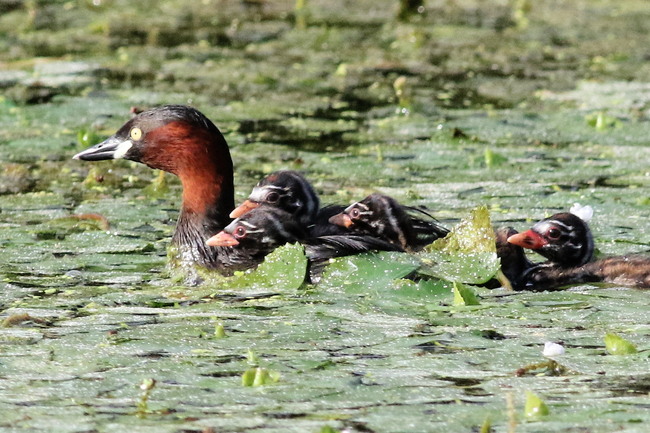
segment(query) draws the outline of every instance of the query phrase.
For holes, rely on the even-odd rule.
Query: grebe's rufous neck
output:
[[[182,265],[198,264],[207,268],[225,270],[231,265],[227,250],[205,246],[205,239],[224,228],[230,221],[229,214],[234,208],[233,164],[227,143],[218,128],[198,110],[184,105],[168,105],[141,112],[123,125],[115,134],[104,141],[75,155],[74,159],[92,161],[122,158],[142,163],[152,168],[162,170],[178,176],[183,186],[182,206],[172,243],[176,247]]]

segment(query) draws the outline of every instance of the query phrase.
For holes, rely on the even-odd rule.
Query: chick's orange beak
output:
[[[329,218],[329,223],[348,228],[353,227],[354,223],[351,218],[347,214],[343,213],[339,213]]]
[[[238,245],[239,243],[231,234],[224,232],[226,231],[222,231],[217,234],[213,236],[206,241],[206,245],[210,246],[214,246],[229,247]]]
[[[507,242],[516,245],[526,248],[534,250],[538,249],[542,247],[548,243],[542,236],[532,230],[527,231],[522,233],[515,234],[507,238]]]
[[[229,216],[234,219],[234,218],[238,218],[256,208],[261,204],[250,200],[246,200],[239,206],[232,211]]]

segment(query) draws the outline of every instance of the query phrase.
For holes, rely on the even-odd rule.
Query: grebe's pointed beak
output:
[[[351,218],[347,214],[343,213],[339,213],[329,218],[329,223],[348,228],[353,227],[354,223]]]
[[[260,206],[260,202],[255,202],[250,200],[246,200],[239,206],[233,210],[230,214],[230,218],[238,218],[256,208]]]
[[[231,247],[240,244],[231,234],[224,232],[226,231],[222,231],[217,234],[213,236],[206,241],[206,245],[211,246]]]
[[[526,248],[534,250],[538,249],[548,244],[548,242],[540,235],[532,230],[527,231],[522,233],[515,234],[507,238],[507,242],[516,245]]]
[[[133,146],[133,142],[128,139],[123,139],[113,135],[104,141],[74,155],[72,159],[76,159],[88,161],[94,161],[114,159],[119,159],[124,157],[129,150]]]

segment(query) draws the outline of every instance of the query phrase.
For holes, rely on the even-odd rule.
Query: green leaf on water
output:
[[[420,262],[414,257],[403,253],[387,252],[378,252],[338,258],[327,267],[319,284],[320,287],[345,288],[346,292],[356,292],[365,293],[371,290],[382,290],[388,287],[393,287],[393,281],[404,277],[418,268]]]
[[[469,216],[456,225],[446,237],[437,240],[427,247],[427,251],[433,251],[440,250],[452,252],[496,252],[496,248],[494,234],[488,209],[484,206],[479,206],[471,211]]]
[[[480,428],[479,433],[490,433],[492,432],[492,428],[491,421],[490,416],[486,417],[483,423]]]
[[[254,381],[257,368],[249,368],[243,373],[241,377],[243,386],[253,386]]]
[[[247,352],[246,357],[248,364],[252,366],[257,366],[259,363],[259,358],[257,354],[250,348],[249,348]]]
[[[426,252],[419,254],[423,265],[419,272],[451,281],[457,281],[469,284],[481,284],[492,278],[500,268],[500,263],[496,254],[496,250],[494,233],[487,208],[482,206],[472,211],[469,217],[461,221],[445,238],[439,239],[426,248]]]
[[[239,274],[224,281],[228,288],[272,288],[276,290],[294,290],[300,287],[304,283],[307,270],[307,259],[304,253],[303,247],[299,244],[290,244],[278,248],[266,257],[264,261],[256,269]]]
[[[443,280],[433,279],[420,279],[417,281],[413,281],[409,279],[399,279],[394,282],[393,287],[395,289],[390,292],[393,296],[411,299],[423,298],[429,301],[436,299],[446,300],[449,296],[451,283]]]
[[[410,311],[436,299],[448,299],[450,291],[449,283],[441,280],[434,280],[420,279],[416,281],[404,278],[418,268],[420,264],[417,258],[408,254],[392,252],[379,252],[339,258],[329,265],[319,283],[318,288],[332,293],[343,291],[347,294],[360,296],[364,301],[380,307],[385,311],[396,313],[405,310]]]
[[[485,164],[488,168],[492,168],[503,164],[507,162],[507,158],[500,154],[495,152],[489,147],[485,149],[484,154]]]
[[[221,339],[219,338],[224,338],[226,337],[226,333],[223,324],[219,323],[215,325],[214,338]]]
[[[594,128],[599,131],[604,131],[610,129],[617,128],[621,126],[621,122],[615,117],[608,115],[602,111],[598,111],[600,112],[590,114],[585,117],[588,125]]]
[[[279,381],[280,376],[278,372],[266,369],[268,368],[259,367],[247,369],[242,375],[242,385],[255,387],[267,385]]]
[[[611,355],[625,355],[637,353],[637,349],[635,345],[629,341],[615,334],[611,333],[607,333],[604,338],[604,340],[607,352]]]
[[[473,305],[480,305],[475,293],[472,288],[461,283],[453,282],[453,289],[454,297],[453,304],[454,306]]]
[[[547,406],[543,400],[539,396],[532,392],[526,390],[525,414],[526,418],[533,419],[548,415],[549,414],[549,410]]]

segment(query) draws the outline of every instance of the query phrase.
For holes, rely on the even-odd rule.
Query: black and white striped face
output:
[[[249,196],[248,200],[261,204],[264,204],[281,208],[286,211],[289,212],[303,207],[303,203],[297,196],[296,198],[289,187],[284,187],[273,185],[265,185],[263,186],[255,186]]]
[[[319,199],[310,183],[298,172],[288,170],[286,171],[278,171],[268,176],[259,183],[254,189],[250,199],[256,201],[255,193],[259,193],[259,202],[278,207],[300,218],[304,216],[313,220],[318,212],[319,204]]]
[[[237,242],[237,244],[247,241],[261,241],[265,232],[265,228],[258,226],[254,223],[246,220],[251,218],[242,217],[235,220],[224,228],[224,232],[229,233]]]
[[[300,227],[289,214],[279,209],[263,205],[254,209],[233,221],[221,232],[209,239],[206,243],[211,246],[225,246],[269,251],[285,243],[298,241],[304,237]]]
[[[239,217],[259,205],[267,205],[279,208],[293,215],[304,224],[312,224],[318,212],[320,203],[318,197],[309,182],[300,174],[294,171],[278,171],[266,177],[257,184],[246,201],[231,213],[231,217]]]
[[[345,208],[344,212],[350,219],[353,225],[357,223],[363,222],[370,223],[374,219],[373,217],[374,213],[369,207],[366,203],[361,202],[357,202]]]
[[[340,213],[329,218],[329,223],[350,229],[357,232],[364,232],[364,229],[374,220],[373,216],[373,212],[364,202],[356,202],[349,206]]]
[[[594,248],[592,235],[587,224],[577,216],[570,213],[559,213],[537,223],[528,231],[507,238],[510,243],[534,250],[551,261],[563,266],[580,266],[591,260]]]
[[[330,218],[330,222],[347,228],[354,232],[358,232],[374,236],[378,236],[398,245],[405,247],[407,243],[404,227],[405,221],[399,218],[403,213],[399,204],[393,199],[387,196],[379,194],[371,194],[360,202],[356,202],[348,207],[341,213]]]

